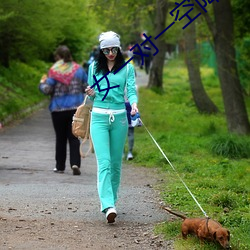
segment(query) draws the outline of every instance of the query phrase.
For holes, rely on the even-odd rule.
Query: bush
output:
[[[220,192],[222,193],[216,194],[211,198],[211,199],[210,203],[215,206],[223,208],[223,209],[226,208],[232,209],[236,207],[237,205],[235,200],[232,194],[233,193],[224,192]]]
[[[238,136],[234,135],[229,135],[223,136],[224,135],[217,137],[212,140],[211,150],[213,154],[233,159],[248,158],[249,158],[250,154],[250,149],[249,142],[247,142],[247,138],[242,138]]]
[[[12,61],[9,69],[3,68],[5,67],[0,67],[0,120],[3,124],[10,115],[17,118],[25,110],[36,105],[46,98],[38,89],[38,85],[42,74],[47,73],[48,66],[46,63],[38,61],[33,62],[32,66],[16,61]]]

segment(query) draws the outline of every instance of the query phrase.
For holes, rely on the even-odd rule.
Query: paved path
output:
[[[156,170],[135,167],[124,164],[122,182],[119,201],[117,205],[118,215],[115,229],[107,227],[104,215],[100,213],[99,201],[96,186],[96,162],[94,154],[82,160],[82,176],[73,176],[69,163],[64,174],[57,174],[52,171],[55,165],[54,156],[54,133],[49,112],[46,106],[31,116],[8,128],[0,129],[0,249],[32,249],[56,249],[118,249],[139,249],[167,249],[161,241],[157,242],[152,233],[154,224],[166,220],[167,216],[159,207],[158,193],[152,188],[158,181],[159,177]],[[66,224],[66,229],[73,223],[82,223],[83,228],[80,239],[76,235],[66,237],[68,232],[62,232],[61,243],[58,243],[52,233],[55,224]],[[141,73],[138,76],[138,85],[142,86],[147,79],[146,75]],[[120,237],[114,237],[107,242],[106,238],[110,233],[124,235]],[[18,225],[27,221],[26,227]],[[134,234],[139,238],[135,242]],[[98,235],[99,230],[104,233]],[[45,236],[40,237],[37,232]],[[50,224],[44,225],[48,220]]]
[[[54,134],[50,117],[48,110],[46,108],[40,110],[35,114],[13,127],[7,129],[0,134],[0,192],[1,201],[6,201],[0,206],[3,208],[15,207],[15,203],[27,203],[33,197],[37,203],[45,209],[48,203],[53,204],[55,197],[66,205],[65,199],[74,200],[74,206],[78,207],[79,213],[65,214],[75,220],[85,217],[86,220],[104,220],[103,216],[99,212],[99,201],[96,188],[96,162],[94,153],[82,160],[82,176],[73,176],[68,162],[65,174],[57,174],[52,171],[55,165],[54,156]],[[150,191],[149,185],[152,181],[135,175],[146,169],[133,168],[125,165],[123,171],[123,181],[121,191],[121,201],[118,206],[122,212],[120,218],[132,221],[136,219],[142,222],[158,221],[162,219],[161,214],[150,213],[154,205],[150,202],[146,205],[147,195],[144,190]],[[133,207],[137,203],[139,212],[128,215],[123,214],[128,206]],[[30,216],[31,209],[27,210],[24,205],[22,213]],[[62,215],[59,209],[53,216],[60,218]],[[144,214],[148,210],[148,216],[139,216]],[[33,209],[36,209],[37,205],[35,203]],[[88,213],[84,212],[88,209]]]
[[[143,72],[145,71],[138,68],[140,67],[136,67],[136,74],[137,74],[136,78],[136,82],[139,88],[140,87],[146,87],[148,83],[148,78],[150,77]]]
[[[97,196],[96,183],[96,162],[94,154],[82,160],[82,176],[73,176],[68,162],[65,174],[56,174],[51,171],[55,167],[54,155],[55,139],[49,112],[46,107],[12,127],[0,130],[0,179],[1,197],[6,191],[5,206],[10,208],[16,201],[24,202],[34,194],[36,201],[44,202],[47,198],[53,204],[54,194],[61,198],[69,196],[74,196],[80,209],[92,211],[98,219],[102,219],[102,215],[95,212],[99,210],[99,201]],[[139,179],[133,171],[138,172],[137,168],[131,171],[125,164],[124,169],[124,179],[121,190],[121,196],[127,201],[120,204],[121,210],[125,210],[129,202],[131,207],[135,201],[129,197],[142,192],[140,188],[144,189],[147,182],[140,183]],[[153,214],[148,217],[136,218],[143,221],[155,221],[158,214]],[[147,78],[146,74],[138,73],[138,84],[142,85]],[[143,195],[136,198],[137,202],[142,202],[147,198]],[[140,212],[125,218],[128,220],[134,220]],[[85,197],[81,200],[89,199],[89,202],[81,203],[80,197]],[[77,218],[80,213],[75,213],[72,218]],[[86,219],[94,219],[90,217],[86,213]],[[143,208],[141,203],[137,209]],[[54,214],[60,217],[61,213],[56,213]],[[146,170],[139,170],[139,173]],[[7,196],[12,195],[10,199]],[[133,188],[130,184],[134,185]]]

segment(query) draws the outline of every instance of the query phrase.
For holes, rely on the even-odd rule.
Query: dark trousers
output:
[[[134,127],[129,127],[128,130],[128,151],[132,153],[133,152],[134,142]]]
[[[134,145],[134,127],[129,126],[132,125],[131,124],[131,118],[130,113],[132,108],[131,107],[131,106],[127,100],[125,103],[127,113],[128,125],[129,123],[128,134],[128,151],[132,153]]]
[[[70,162],[70,166],[76,165],[80,168],[81,160],[79,149],[80,143],[78,139],[72,133],[72,118],[76,110],[69,110],[71,111],[67,111],[53,112],[51,113],[52,117],[52,120],[56,136],[56,154],[55,152],[56,168],[59,170],[65,170],[66,167],[65,162],[66,164],[67,148],[67,141],[69,141]]]
[[[149,74],[150,65],[151,61],[146,59],[145,60],[145,70],[146,74]]]

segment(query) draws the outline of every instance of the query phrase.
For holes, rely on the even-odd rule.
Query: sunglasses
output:
[[[118,47],[114,47],[110,49],[106,48],[105,48],[101,51],[103,51],[104,55],[109,55],[109,54],[111,50],[112,54],[117,54],[118,50]]]

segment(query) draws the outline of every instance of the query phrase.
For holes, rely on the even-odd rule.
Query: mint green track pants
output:
[[[91,120],[90,131],[94,147],[97,163],[97,187],[100,200],[101,204],[101,211],[104,212],[106,208],[115,207],[116,202],[118,197],[118,191],[120,184],[121,174],[122,160],[123,152],[127,134],[128,128],[128,123],[127,119],[126,112],[123,113],[113,114],[113,120],[109,114],[103,114],[92,112],[91,116]]]

